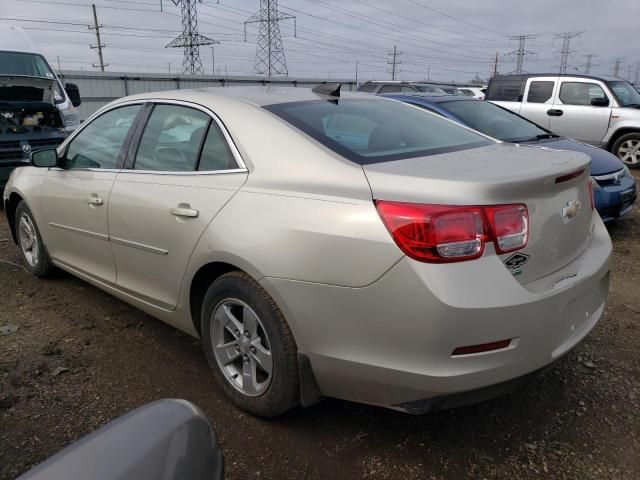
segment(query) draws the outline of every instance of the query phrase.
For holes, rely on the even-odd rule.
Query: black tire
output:
[[[201,331],[202,343],[208,360],[213,370],[216,381],[227,397],[241,409],[253,415],[268,418],[279,415],[299,405],[299,377],[297,359],[297,346],[288,325],[281,312],[273,300],[261,286],[251,276],[238,271],[228,273],[218,278],[208,289],[203,302],[201,317]],[[221,340],[214,338],[213,316],[216,308],[228,301],[238,300],[249,306],[258,318],[260,332],[266,335],[272,360],[272,369],[270,382],[264,391],[254,396],[244,394],[223,371],[214,352],[214,342]],[[224,334],[231,333],[224,330]]]
[[[639,160],[634,163],[623,159],[623,155],[619,151],[625,142],[633,141],[637,141],[639,143],[636,145],[640,146],[640,132],[636,132],[623,135],[617,139],[613,145],[611,150],[613,154],[617,156],[627,167],[632,168],[640,168],[640,160]],[[640,151],[639,149],[636,157],[640,159]]]
[[[21,200],[17,206],[15,214],[15,225],[17,242],[23,261],[25,267],[29,272],[38,277],[47,277],[53,275],[56,269],[51,261],[35,220],[31,212],[25,202]],[[21,227],[21,221],[26,217],[33,228],[33,233],[37,241],[35,245],[37,252],[36,259],[32,256],[29,258],[23,247],[24,231]]]

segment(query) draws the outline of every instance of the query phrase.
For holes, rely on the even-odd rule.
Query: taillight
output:
[[[522,204],[489,206],[456,206],[379,201],[375,202],[380,216],[399,248],[410,257],[419,261],[433,263],[441,263],[471,260],[482,256],[486,242],[493,241],[497,252],[504,253],[524,248],[528,240],[528,212],[526,206]]]
[[[521,203],[514,205],[508,205],[492,206],[484,207],[492,230],[496,251],[499,255],[523,248],[527,244],[529,231],[528,226],[528,214],[527,207]]]

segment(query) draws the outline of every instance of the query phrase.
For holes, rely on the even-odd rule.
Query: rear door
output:
[[[561,78],[553,106],[549,112],[550,123],[548,128],[554,133],[587,143],[597,145],[601,144],[608,130],[612,108],[613,100],[602,83],[596,80],[585,78],[568,78]],[[592,106],[591,101],[595,98],[604,98],[608,100],[608,106]]]
[[[213,218],[246,180],[247,172],[233,143],[220,122],[207,110],[188,103],[168,102],[156,104],[150,114],[143,129],[139,129],[127,159],[128,168],[120,173],[114,185],[109,206],[109,229],[117,271],[117,285],[125,291],[160,308],[173,309],[177,302],[185,270],[196,243]]]
[[[546,128],[550,127],[550,118],[548,111],[553,108],[553,101],[558,82],[558,77],[536,77],[528,79],[523,96],[521,108],[519,114],[535,123]]]
[[[110,245],[107,216],[109,200],[114,181],[123,163],[134,124],[142,109],[142,103],[115,108],[90,121],[70,142],[65,149],[65,169],[54,168],[47,171],[41,190],[41,202],[47,223],[42,226],[50,255],[57,261],[108,283],[115,283],[115,267]]]

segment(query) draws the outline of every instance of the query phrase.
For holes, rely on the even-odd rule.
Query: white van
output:
[[[77,85],[66,83],[65,88],[36,45],[20,27],[0,25],[0,191],[3,188],[13,168],[29,163],[29,155],[32,151],[58,146],[70,132],[80,125],[79,114],[76,108],[81,102]]]

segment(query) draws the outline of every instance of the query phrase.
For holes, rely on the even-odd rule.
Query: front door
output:
[[[219,124],[206,111],[177,104],[158,104],[153,109],[132,160],[132,168],[121,171],[114,185],[109,206],[109,222],[112,247],[116,264],[118,287],[140,299],[169,310],[176,306],[184,274],[191,255],[200,237],[217,213],[246,180],[247,174],[244,168],[240,168],[226,135]]]
[[[43,227],[49,253],[54,261],[75,269],[106,282],[115,283],[115,266],[109,240],[107,217],[109,199],[115,178],[124,158],[124,152],[130,129],[142,105],[130,105],[111,110],[94,119],[72,139],[62,154],[65,159],[63,169],[53,168],[46,173],[41,190],[42,207],[47,223]]]
[[[566,80],[561,80],[558,94],[550,113],[550,130],[557,134],[595,145],[601,144],[608,130],[613,100],[605,91],[602,85],[590,79],[571,78]],[[596,98],[608,99],[608,106],[592,106],[591,101]]]

